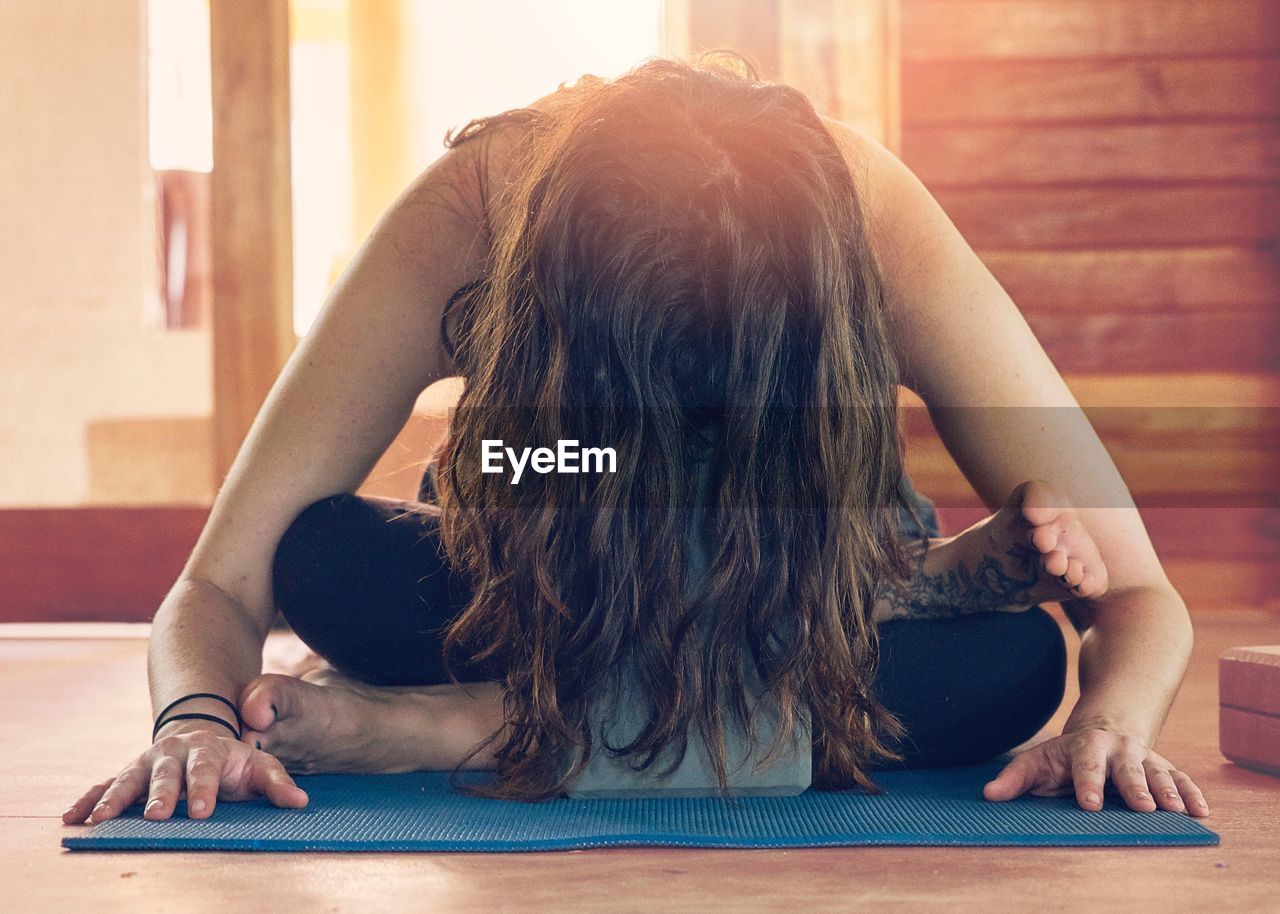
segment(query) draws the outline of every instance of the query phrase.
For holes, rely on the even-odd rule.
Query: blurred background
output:
[[[445,129],[528,102],[585,73],[615,76],[648,56],[728,46],[751,58],[766,77],[799,86],[823,112],[849,121],[889,145],[917,172],[1013,297],[1090,413],[1133,489],[1174,580],[1192,606],[1264,604],[1277,609],[1280,435],[1273,409],[1280,395],[1280,4],[1265,0],[492,0],[0,0],[0,466],[0,620],[147,620],[188,556],[218,486],[269,386],[360,242],[392,199],[442,152]],[[953,530],[980,514],[976,499],[917,410],[908,410],[910,472]],[[448,400],[434,389],[360,491],[411,498]]]

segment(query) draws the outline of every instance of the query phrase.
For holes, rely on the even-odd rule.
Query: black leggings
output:
[[[448,683],[443,663],[442,633],[469,599],[469,586],[447,563],[440,542],[438,517],[419,502],[341,494],[318,501],[304,510],[282,536],[274,557],[273,586],[277,606],[300,638],[342,673],[373,684],[403,686]],[[1055,712],[1063,698],[1066,667],[1065,643],[1059,626],[1043,609],[1036,607],[1020,613],[993,612],[947,619],[893,620],[880,625],[881,657],[873,688],[879,699],[905,725],[907,737],[899,748],[907,768],[971,764],[995,757],[1033,736]],[[460,682],[499,678],[498,671],[476,668],[457,656],[451,665]],[[926,501],[930,525],[936,523]]]

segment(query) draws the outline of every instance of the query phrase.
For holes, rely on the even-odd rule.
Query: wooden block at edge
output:
[[[1262,714],[1280,715],[1280,646],[1229,647],[1219,658],[1219,704]]]
[[[1228,648],[1219,658],[1219,694],[1220,706],[1219,729],[1220,749],[1223,755],[1239,765],[1280,776],[1280,646]]]
[[[1280,718],[1223,706],[1220,710],[1219,726],[1220,752],[1235,764],[1280,777]]]

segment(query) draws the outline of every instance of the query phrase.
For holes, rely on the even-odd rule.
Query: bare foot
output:
[[[496,686],[489,684],[470,685],[465,693],[455,686],[386,689],[359,682],[327,668],[309,671],[305,679],[266,673],[248,684],[241,696],[240,707],[246,726],[242,740],[277,757],[292,772],[308,774],[334,772],[382,773],[421,770],[449,770],[456,766],[478,742],[491,732],[483,727],[501,718],[501,704]]]
[[[989,518],[959,535],[957,542],[968,539],[967,548],[977,547],[983,557],[972,563],[975,579],[989,590],[993,596],[1011,605],[1089,598],[1102,595],[1108,587],[1108,572],[1096,544],[1067,500],[1048,483],[1034,480],[1019,485],[1002,508]]]
[[[240,702],[241,713],[246,725],[243,740],[277,757],[291,771],[303,773],[372,771],[386,771],[382,751],[375,751],[377,720],[385,711],[377,701],[348,689],[323,687],[292,676],[265,674],[252,681],[245,689]]]

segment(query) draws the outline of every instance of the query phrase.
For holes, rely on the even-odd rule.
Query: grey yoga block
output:
[[[611,688],[592,706],[593,751],[583,772],[576,778],[567,791],[570,797],[582,799],[708,796],[721,793],[708,750],[697,732],[689,733],[687,749],[680,763],[667,776],[660,776],[670,765],[671,755],[662,755],[643,771],[634,769],[631,757],[611,755],[601,745],[625,746],[638,734],[645,720],[644,708],[628,697],[640,694],[633,661],[625,657],[619,674],[620,696]],[[724,735],[728,796],[795,796],[809,788],[812,777],[812,744],[807,707],[798,708],[790,740],[765,761],[777,732],[779,712],[775,701],[765,694],[755,670],[747,670],[744,677],[754,737],[750,745],[726,707]],[[691,511],[688,585],[685,594],[691,598],[695,585],[704,579],[708,563],[706,544],[710,532],[704,529],[704,513],[700,501]],[[707,466],[700,467],[700,488],[706,492]]]
[[[697,733],[689,733],[687,750],[679,764],[666,777],[661,775],[670,765],[671,754],[660,756],[647,769],[636,771],[629,756],[615,757],[600,747],[602,737],[612,746],[626,745],[639,731],[645,717],[634,702],[610,700],[599,702],[592,728],[596,746],[583,773],[570,785],[568,796],[580,799],[666,797],[689,797],[717,795],[721,792],[705,744]],[[748,678],[748,698],[755,738],[749,746],[744,733],[732,724],[724,732],[728,796],[795,796],[809,788],[812,776],[812,748],[807,711],[797,715],[790,741],[779,747],[767,765],[762,765],[777,733],[778,713],[775,703],[760,695],[759,683]],[[621,678],[625,684],[635,682],[629,671]],[[630,691],[624,684],[623,697]]]

